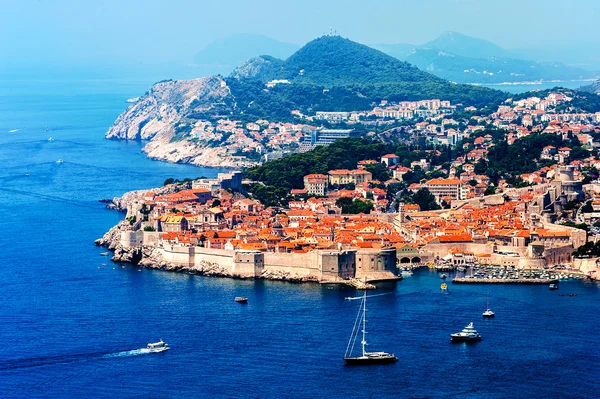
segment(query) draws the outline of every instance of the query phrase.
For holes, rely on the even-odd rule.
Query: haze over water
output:
[[[390,293],[368,301],[369,349],[394,352],[400,360],[391,366],[345,367],[342,359],[359,304],[343,298],[357,294],[352,289],[258,281],[242,281],[145,270],[113,264],[92,243],[124,216],[97,202],[131,190],[159,186],[168,177],[182,178],[215,175],[218,171],[146,160],[138,142],[105,141],[103,134],[126,105],[125,99],[143,94],[152,80],[0,81],[0,254],[3,262],[0,268],[0,342],[0,397],[88,398],[93,397],[261,397],[375,397],[553,398],[597,396],[599,355],[595,347],[600,324],[597,314],[600,287],[579,281],[561,283],[557,294],[544,286],[451,286],[448,294],[439,293],[440,277],[424,270],[396,284],[380,285],[377,293]],[[475,345],[451,344],[448,336],[473,321],[485,339]],[[148,354],[138,349],[162,337],[173,349],[163,354]],[[481,320],[487,296],[496,315],[495,320]],[[246,307],[233,302],[233,298],[242,294],[250,299]],[[577,297],[558,297],[559,293],[578,293]]]

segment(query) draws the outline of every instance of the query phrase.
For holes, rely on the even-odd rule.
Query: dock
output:
[[[506,279],[502,278],[454,278],[451,283],[462,284],[545,284],[558,283],[558,279],[542,278],[515,278],[517,279],[509,278]]]

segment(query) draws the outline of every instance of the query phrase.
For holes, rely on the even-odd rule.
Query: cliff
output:
[[[197,139],[194,130],[198,121],[204,118],[216,118],[222,114],[229,114],[235,105],[231,92],[225,81],[217,76],[188,80],[158,82],[137,101],[128,107],[115,121],[106,134],[106,138],[113,139],[140,140],[150,140],[142,149],[150,158],[177,163],[188,163],[201,166],[240,167],[253,165],[254,163],[228,155],[226,149]]]

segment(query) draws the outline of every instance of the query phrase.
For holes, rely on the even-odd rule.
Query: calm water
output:
[[[319,397],[370,397],[553,398],[598,396],[600,356],[597,349],[600,291],[597,285],[580,282],[561,283],[559,293],[577,292],[577,297],[562,297],[542,286],[451,286],[448,294],[439,293],[440,279],[426,270],[397,284],[381,285],[377,293],[390,293],[369,300],[370,349],[393,351],[401,359],[394,365],[357,368],[345,367],[342,358],[359,303],[343,299],[356,293],[350,289],[266,282],[238,281],[145,270],[111,264],[92,243],[124,215],[104,209],[96,200],[119,195],[128,190],[156,186],[169,177],[213,176],[217,171],[150,161],[139,152],[141,144],[103,140],[105,130],[125,106],[124,99],[144,93],[149,82],[102,81],[0,82],[0,254],[3,262],[0,268],[0,397],[88,398],[93,397],[155,398],[226,397],[248,398]],[[450,344],[448,334],[459,330],[473,320],[485,339],[474,345]],[[163,354],[142,354],[136,350],[162,337],[174,348]],[[487,296],[498,317],[493,320],[481,320]],[[246,307],[232,302],[237,294],[249,297]]]

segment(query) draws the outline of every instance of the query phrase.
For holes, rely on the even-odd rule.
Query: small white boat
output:
[[[65,162],[61,159],[59,159],[55,162],[58,163],[62,163]]]
[[[48,140],[49,141],[54,141],[53,137],[49,137]]]
[[[169,350],[170,348],[167,343],[161,340],[161,341],[154,343],[149,343],[147,344],[147,348],[150,352],[155,353],[163,352]]]
[[[128,103],[134,103],[138,101],[139,101],[140,97],[132,97],[134,98],[130,98],[125,101]]]
[[[495,313],[489,308],[489,304],[487,299],[486,302],[486,309],[483,313],[482,316],[488,318],[490,318],[495,317]]]
[[[409,270],[404,270],[401,272],[401,276],[404,277],[408,277],[413,275],[413,272]]]

